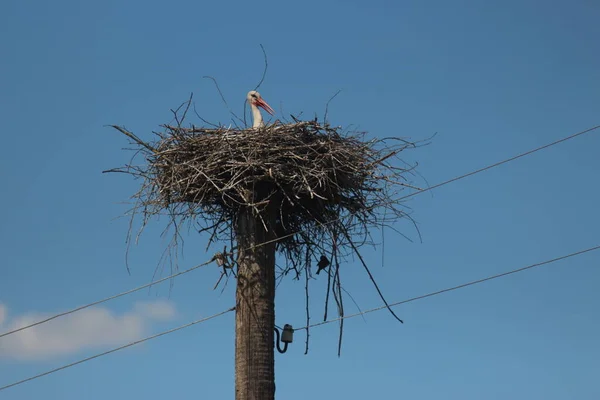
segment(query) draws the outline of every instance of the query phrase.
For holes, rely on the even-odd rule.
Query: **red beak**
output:
[[[272,115],[274,115],[274,110],[261,98],[259,98],[255,100],[255,105],[260,107],[264,109],[267,112]]]

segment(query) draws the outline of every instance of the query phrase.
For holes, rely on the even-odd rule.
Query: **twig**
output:
[[[267,71],[268,67],[268,61],[266,52],[264,47],[261,43],[260,45],[261,49],[263,53],[264,59],[264,68],[262,76],[259,82],[255,88],[254,87],[255,92],[262,84],[266,76]]]
[[[238,119],[240,122],[244,123],[244,121],[237,116],[232,110],[229,106],[215,78],[210,76],[203,76],[203,78],[210,79],[213,81],[217,90],[220,95],[223,102],[226,106],[231,115]]]
[[[309,301],[309,283],[310,263],[308,254],[310,250],[308,246],[306,250],[307,253],[306,258],[307,262],[306,269],[304,272],[305,278],[305,296],[306,316],[307,326],[311,325],[307,322],[310,320]],[[306,332],[305,351],[304,355],[308,354],[309,346],[309,339],[310,333],[308,328]]]
[[[357,249],[347,233],[347,232],[343,231],[343,232],[347,239],[350,245],[359,259],[361,263],[367,272],[371,281],[375,287],[380,297],[386,306],[388,310],[399,322],[403,323],[403,320],[398,317],[391,308],[388,304],[386,300],[378,286],[376,282],[358,249]]]
[[[326,123],[327,123],[328,108],[330,103],[342,90],[340,88],[327,102],[326,104],[324,116],[323,122]]]
[[[156,152],[156,149],[155,149],[151,146],[140,139],[135,135],[131,132],[122,127],[115,125],[107,125],[119,131],[133,140],[139,145],[154,153]]]

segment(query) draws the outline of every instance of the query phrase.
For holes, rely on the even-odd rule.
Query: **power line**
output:
[[[93,356],[59,367],[34,376],[0,387],[0,391],[10,388],[71,367],[115,352],[150,340],[191,326],[218,317],[235,310],[235,306],[229,309],[221,312],[157,334],[144,338]],[[391,307],[430,297],[488,281],[520,272],[555,262],[600,249],[600,245],[596,246],[558,257],[509,271],[466,283],[397,302],[388,305]],[[317,323],[294,330],[297,331],[319,326],[381,310],[387,308],[387,306],[382,306],[372,309],[342,317]]]
[[[178,327],[144,338],[110,350],[102,353],[97,354],[63,366],[42,373],[16,382],[0,387],[0,391],[34,380],[39,378],[74,366],[115,352],[153,339],[161,336],[175,332],[193,325],[198,324],[223,315],[236,309],[233,307],[229,309],[205,318],[200,319]]]
[[[476,174],[493,168],[526,156],[555,145],[577,137],[600,128],[600,125],[599,125],[571,135],[547,144],[528,151],[524,152],[512,157],[495,163],[479,169],[454,178],[448,180],[419,191],[402,197],[398,200],[402,200],[434,189]]]
[[[573,253],[523,267],[506,272],[458,285],[453,287],[447,288],[426,294],[401,301],[388,304],[391,307],[411,302],[433,296],[481,283],[520,272],[537,267],[545,265],[589,252],[600,249],[600,245],[578,251]],[[327,324],[345,319],[351,318],[380,310],[387,309],[386,305],[353,314],[333,319],[294,329],[296,331]]]
[[[52,316],[47,318],[25,326],[0,334],[0,338],[7,336],[50,321],[60,317],[97,305],[135,292],[160,283],[164,281],[192,271],[208,264],[214,260],[214,258],[209,261],[195,266],[183,271],[171,275],[166,277],[135,288],[109,297],[69,310]]]
[[[415,196],[445,185],[465,178],[515,160],[555,145],[577,137],[600,128],[600,125],[598,125],[547,144],[495,163],[468,173],[461,175],[419,191],[410,194],[400,198],[400,200]],[[82,310],[86,308],[106,302],[140,290],[187,273],[207,264],[214,261],[214,257],[210,261],[171,275],[161,279],[113,296],[84,305],[50,317],[20,328],[0,334],[0,338],[50,321],[57,318]],[[300,232],[298,231],[270,240],[251,246],[245,250],[249,250],[288,238]],[[324,223],[324,225],[333,223],[340,218]]]

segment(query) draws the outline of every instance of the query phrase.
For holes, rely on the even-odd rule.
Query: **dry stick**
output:
[[[346,238],[361,262],[368,274],[370,279],[374,285],[380,297],[389,311],[399,322],[404,323],[394,312],[388,304],[371,273],[362,256],[350,238],[348,234],[344,229],[342,232]]]
[[[328,277],[325,302],[324,318],[323,321],[327,320],[328,310],[329,299],[331,288],[332,274],[328,270]],[[330,260],[337,260],[337,235],[334,230],[336,228],[334,227],[328,229],[332,238],[332,251]]]
[[[339,89],[327,102],[326,104],[324,116],[323,120],[324,124],[327,124],[327,121],[328,109],[330,102],[343,90]]]
[[[387,211],[387,208],[384,208],[384,212],[383,221],[381,227],[381,265],[382,269],[384,267],[385,241],[385,223]]]
[[[305,284],[305,288],[306,310],[306,315],[307,327],[311,324],[307,321],[310,321],[309,300],[309,278],[310,266],[309,249],[308,245],[306,249],[306,254],[305,259],[306,257]],[[308,328],[306,332],[305,351],[304,355],[308,354],[309,346],[309,339],[310,333]]]
[[[362,312],[361,308],[353,297],[348,290],[347,290],[342,286],[341,285],[341,290],[345,292],[348,296],[359,311],[360,312]],[[362,317],[363,321],[366,322],[366,317],[365,319],[363,315]]]
[[[170,111],[173,113],[175,121],[177,122],[178,127],[181,127],[181,123],[184,121],[188,111],[191,105],[191,103],[193,96],[193,92],[192,92],[189,99],[185,102],[180,105],[176,110],[171,109]],[[178,116],[179,110],[185,105],[186,105],[186,107],[184,111],[183,115],[180,120]]]
[[[213,291],[217,288],[222,279],[225,274],[226,276],[226,273],[224,269],[221,273],[221,274],[218,280],[213,288]]]
[[[181,119],[182,123],[184,121],[188,111],[191,105],[193,97],[193,92],[190,93],[190,98],[188,99],[186,108],[184,111],[183,115]]]
[[[266,52],[264,47],[261,43],[260,46],[264,56],[264,62],[265,64],[263,72],[261,79],[258,84],[254,89],[256,91],[262,84],[266,76],[267,71],[268,67],[268,61]]]
[[[108,125],[106,126],[110,126],[119,131],[136,142],[137,144],[142,146],[147,149],[153,153],[156,153],[156,149],[144,142],[131,132],[130,132],[123,128],[116,125]]]
[[[220,95],[222,100],[226,106],[231,115],[232,115],[236,118],[241,122],[245,124],[245,122],[241,119],[232,111],[223,95],[217,82],[215,78],[210,76],[203,76],[203,78],[210,79],[212,80],[216,87]],[[237,123],[236,126],[237,128]]]
[[[266,76],[267,71],[268,67],[268,60],[266,52],[264,47],[261,43],[260,46],[263,53],[264,59],[264,68],[262,76],[259,82],[255,88],[254,87],[255,92],[262,84]],[[245,98],[243,107],[244,113],[244,126],[247,126],[246,117],[246,109],[247,98],[246,100]]]
[[[178,224],[175,218],[172,217],[170,222],[161,235],[162,236],[166,235],[166,234],[170,228],[171,224],[174,226],[174,232],[171,238],[169,245],[165,248],[157,266],[156,267],[152,279],[154,279],[158,274],[162,274],[167,260],[169,261],[171,271],[178,269],[173,267],[174,265],[178,266],[178,254],[177,250],[179,247],[178,242],[178,238],[181,238],[181,250],[183,253],[183,248],[184,242],[183,238],[180,233]],[[169,285],[169,297],[172,293],[172,290],[174,286],[174,280],[170,280]],[[172,249],[175,249],[175,262],[173,262],[173,253]]]
[[[338,346],[338,358],[341,354],[341,349],[343,336],[344,320],[343,318],[344,314],[343,300],[341,292],[340,271],[340,267],[337,255],[336,254],[335,261],[336,269],[334,279],[334,286],[333,290],[334,294],[334,298],[338,306],[338,315],[342,318],[340,321],[339,331]]]
[[[199,119],[208,125],[212,126],[216,128],[220,128],[221,127],[213,123],[209,122],[200,116],[196,109],[195,102],[193,106],[194,112]]]

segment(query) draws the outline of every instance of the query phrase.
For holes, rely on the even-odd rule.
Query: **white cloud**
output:
[[[175,308],[173,303],[165,301],[157,301],[150,303],[145,302],[143,303],[137,303],[135,306],[135,310],[141,315],[151,318],[159,320],[168,320],[173,318],[176,314]]]
[[[137,303],[132,311],[119,315],[103,307],[92,307],[4,337],[0,338],[0,359],[5,358],[20,360],[35,360],[70,354],[86,349],[112,347],[121,345],[144,337],[148,332],[148,328],[153,322],[166,320],[174,317],[176,313],[174,305],[166,301],[160,300],[151,302]],[[0,332],[10,331],[50,316],[38,313],[28,313],[6,320],[6,307],[0,303]]]
[[[0,327],[2,326],[6,317],[6,306],[0,303]]]

